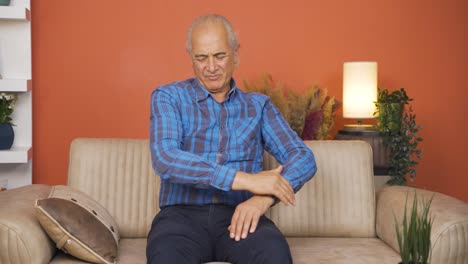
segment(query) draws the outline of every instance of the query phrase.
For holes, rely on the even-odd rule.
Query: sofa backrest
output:
[[[119,231],[122,238],[146,237],[154,217],[159,210],[158,203],[159,179],[152,170],[148,140],[136,139],[100,139],[80,138],[74,140],[71,144],[67,184],[84,192],[91,196],[107,209],[114,218],[119,227]]]
[[[327,236],[350,237],[375,237],[375,202],[371,148],[367,143],[359,141],[305,141],[315,154],[318,170],[314,178],[303,186],[296,196],[296,207],[287,207],[279,204],[270,209],[268,214],[286,236]],[[151,163],[148,140],[138,139],[102,139],[80,138],[74,140],[71,145],[68,175],[68,185],[87,193],[107,209],[116,221],[122,238],[146,237],[154,217],[158,212],[160,178],[154,173]],[[266,154],[264,163],[265,169],[274,168],[278,165],[275,159]]]
[[[296,207],[279,204],[270,209],[269,216],[286,236],[352,237],[375,237],[375,195],[374,190],[372,152],[370,145],[362,141],[337,141],[305,141],[306,145],[312,149],[316,159],[318,170],[313,179],[304,185],[296,195]],[[268,155],[264,161],[264,169],[270,169],[278,166],[276,160]]]

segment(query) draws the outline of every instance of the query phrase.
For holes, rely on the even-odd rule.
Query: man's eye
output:
[[[206,61],[207,57],[196,57],[195,59],[200,62],[202,62]]]
[[[220,60],[226,57],[226,55],[218,55],[217,54],[216,59]]]

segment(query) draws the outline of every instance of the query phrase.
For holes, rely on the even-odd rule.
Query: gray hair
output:
[[[216,14],[207,14],[209,15],[204,15],[197,18],[193,21],[188,30],[187,34],[186,45],[186,49],[188,53],[192,53],[192,45],[191,41],[192,33],[193,29],[198,25],[209,21],[212,22],[219,22],[223,23],[228,35],[228,38],[229,44],[234,51],[237,51],[239,47],[238,41],[236,33],[233,28],[232,25],[224,16]]]

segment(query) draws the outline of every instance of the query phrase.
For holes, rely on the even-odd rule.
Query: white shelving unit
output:
[[[31,91],[32,85],[32,84],[31,80],[21,79],[0,79],[0,91],[3,92],[24,92]]]
[[[0,19],[3,20],[30,20],[30,12],[28,8],[23,5],[25,4],[21,5],[19,2],[18,5],[6,6],[0,6]],[[29,7],[29,2],[28,5]]]
[[[13,146],[10,150],[0,150],[0,181],[8,179],[8,189],[24,186],[32,183],[32,94],[31,65],[31,41],[30,0],[12,0],[10,6],[0,6],[0,75],[3,77],[0,80],[0,92],[14,93],[18,95],[18,99],[12,117],[14,125],[13,127],[15,135]]]

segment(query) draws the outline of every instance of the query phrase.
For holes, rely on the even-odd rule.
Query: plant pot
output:
[[[1,123],[0,126],[0,150],[6,150],[10,149],[13,143],[14,139],[14,132],[11,124],[7,123]]]
[[[10,0],[0,0],[0,6],[9,6],[10,4]]]
[[[399,132],[400,130],[401,119],[403,111],[404,105],[400,103],[379,103],[379,115],[378,117],[379,125],[383,130],[385,132]]]

